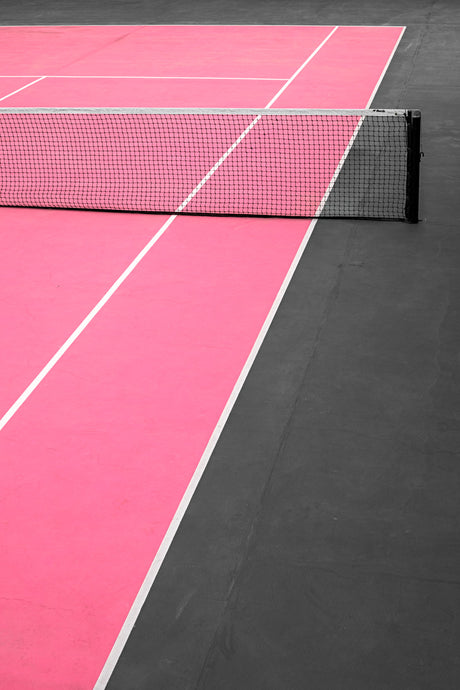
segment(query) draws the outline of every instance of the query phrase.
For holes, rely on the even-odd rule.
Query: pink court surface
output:
[[[84,690],[104,688],[176,530],[315,223],[303,220],[179,217],[35,209],[4,208],[0,210],[0,251],[2,258],[0,349],[0,434],[3,565],[2,569],[0,671],[1,685],[9,690]],[[151,106],[362,108],[368,107],[405,29],[401,27],[268,26],[39,26],[35,27],[0,27],[0,106]]]

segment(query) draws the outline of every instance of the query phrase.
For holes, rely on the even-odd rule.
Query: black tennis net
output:
[[[167,109],[110,108],[102,109],[0,108],[0,205],[84,209],[95,209],[177,214],[232,215],[396,219],[418,221],[418,201],[420,146],[420,111],[389,110]]]

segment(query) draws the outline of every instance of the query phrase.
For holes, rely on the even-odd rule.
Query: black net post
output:
[[[421,127],[421,112],[417,110],[407,112],[407,176],[406,199],[406,220],[411,223],[417,223],[419,220],[419,197],[420,165],[421,153],[420,149]]]

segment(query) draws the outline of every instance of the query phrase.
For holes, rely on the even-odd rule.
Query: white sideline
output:
[[[222,413],[191,479],[152,563],[120,631],[93,690],[101,690],[105,689],[147,597],[200,480],[222,431],[259,350],[300,259],[315,227],[316,221],[309,222],[308,228],[255,342],[241,372],[229,397]],[[337,29],[337,25],[266,105],[267,110],[273,104],[316,54]],[[244,137],[259,119],[260,114],[249,126],[245,132]]]
[[[179,505],[142,585],[132,606],[96,683],[93,690],[105,690],[115,667],[151,588],[194,493],[240,392],[287,288],[294,272],[309,241],[317,221],[315,218],[310,223],[306,233],[287,274],[235,385],[190,482]],[[368,109],[390,63],[406,27],[402,27],[402,33],[386,64],[367,104]],[[283,88],[270,103],[273,103],[284,89]]]

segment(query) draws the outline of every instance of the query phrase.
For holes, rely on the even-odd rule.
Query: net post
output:
[[[421,131],[421,112],[418,110],[407,111],[406,117],[407,123],[407,173],[405,214],[407,223],[417,223],[419,220],[419,194],[420,172],[420,165],[421,153],[420,149]]]

